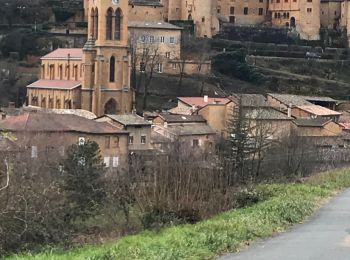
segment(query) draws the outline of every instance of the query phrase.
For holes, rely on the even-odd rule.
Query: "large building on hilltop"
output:
[[[89,37],[83,49],[58,49],[47,55],[42,58],[41,76],[40,79],[27,87],[27,104],[44,108],[69,109],[82,109],[90,111],[99,116],[106,114],[122,114],[131,112],[134,104],[134,91],[130,87],[130,58],[128,52],[128,0],[95,0],[93,1],[84,1],[88,6],[89,13],[88,18],[88,31]]]

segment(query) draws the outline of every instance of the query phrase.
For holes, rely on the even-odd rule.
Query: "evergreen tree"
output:
[[[104,190],[105,186],[103,178],[105,171],[105,166],[103,162],[98,144],[92,141],[88,141],[83,143],[73,145],[68,149],[66,158],[63,162],[64,175],[65,185],[64,185],[67,198],[70,203],[71,210],[69,217],[73,219],[80,218],[85,219],[94,214],[101,206],[102,202],[106,195]]]

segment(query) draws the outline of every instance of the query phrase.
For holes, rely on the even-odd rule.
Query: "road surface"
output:
[[[316,214],[303,224],[295,226],[289,231],[268,239],[255,242],[248,248],[239,253],[231,254],[219,258],[219,260],[311,260],[350,260],[350,189],[332,199],[316,213]]]

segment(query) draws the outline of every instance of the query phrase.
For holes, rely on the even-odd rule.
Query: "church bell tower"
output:
[[[123,114],[132,112],[134,104],[134,91],[130,87],[130,59],[128,51],[128,0],[89,0],[88,15],[88,40],[83,49],[83,71],[84,75],[82,85],[82,108],[93,112],[98,116],[105,114]]]

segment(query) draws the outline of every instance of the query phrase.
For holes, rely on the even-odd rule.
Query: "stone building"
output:
[[[47,55],[42,58],[42,64],[40,80],[28,86],[27,99],[27,104],[47,108],[55,108],[59,109],[68,108],[82,109],[90,111],[99,116],[106,114],[118,114],[129,113],[132,111],[134,103],[134,91],[130,87],[130,58],[128,52],[128,0],[122,0],[118,1],[97,0],[84,2],[89,5],[86,11],[88,14],[88,30],[89,38],[83,49],[58,49]]]
[[[294,28],[296,29],[302,39],[313,40],[318,40],[320,37],[319,33],[320,27],[320,1],[310,0],[270,0],[269,6],[269,10],[271,17],[272,25],[278,26],[282,27],[283,26]]]
[[[129,133],[107,123],[99,122],[74,115],[46,113],[38,113],[28,113],[8,118],[4,120],[0,121],[0,132],[4,132],[9,133],[16,138],[15,145],[17,145],[21,153],[34,160],[38,159],[55,158],[59,159],[65,156],[68,147],[73,144],[84,142],[88,140],[95,141],[100,147],[100,153],[107,167],[115,168],[120,167],[127,166],[129,150],[128,149],[128,139]]]
[[[341,22],[341,4],[342,0],[321,0],[321,8],[320,15],[321,27],[332,29],[335,29],[339,27]]]

